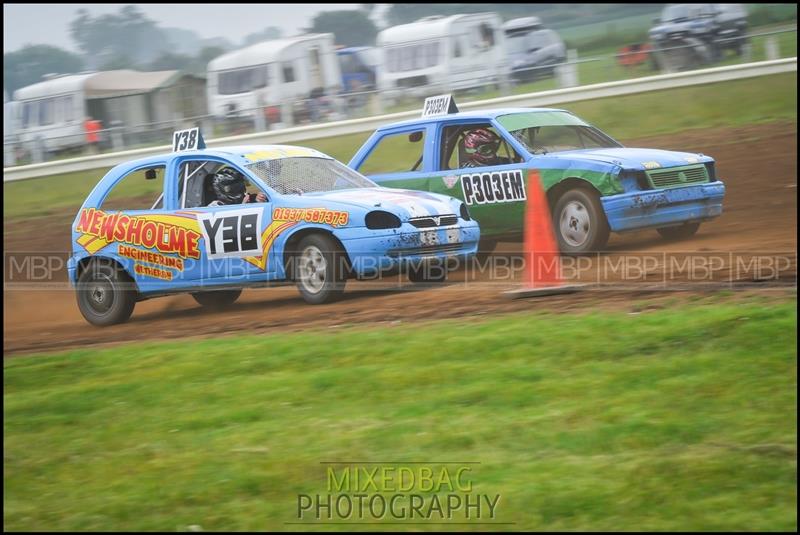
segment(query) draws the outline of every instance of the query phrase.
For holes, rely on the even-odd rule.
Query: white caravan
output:
[[[334,35],[329,34],[311,34],[262,42],[221,56],[209,62],[207,71],[208,112],[219,117],[233,115],[253,115],[255,109],[270,106],[278,106],[285,102],[316,96],[338,94],[341,84],[341,74],[334,44]]]
[[[95,73],[85,73],[76,75],[46,76],[44,81],[14,91],[14,100],[17,104],[14,128],[17,140],[23,144],[42,143],[41,148],[48,151],[57,151],[85,144],[84,120],[86,116],[85,82]]]
[[[446,93],[502,83],[508,78],[509,66],[505,51],[505,38],[500,17],[494,13],[454,15],[446,17],[438,16],[425,17],[415,22],[385,29],[378,34],[377,43],[381,50],[382,61],[378,71],[378,87],[390,96],[405,93],[416,97],[440,93]]]

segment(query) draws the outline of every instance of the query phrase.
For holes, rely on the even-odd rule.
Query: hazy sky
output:
[[[240,44],[245,36],[270,26],[279,26],[285,36],[294,35],[302,28],[309,26],[314,15],[320,11],[358,8],[358,4],[136,4],[147,17],[157,22],[161,27],[179,27],[193,30],[202,37],[225,37],[235,44]],[[68,26],[79,8],[86,8],[92,16],[116,12],[125,4],[77,4],[3,4],[4,53],[16,50],[27,44],[49,44],[77,52],[69,34]]]

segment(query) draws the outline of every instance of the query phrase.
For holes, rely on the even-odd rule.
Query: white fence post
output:
[[[44,146],[44,140],[39,136],[38,136],[30,143],[31,149],[30,151],[33,163],[42,163],[44,160],[45,147]]]
[[[254,127],[256,132],[261,132],[266,131],[267,127],[266,126],[266,122],[264,114],[264,107],[259,107],[254,110]]]
[[[282,102],[281,107],[281,116],[282,128],[289,127],[293,126],[293,109],[292,102],[287,100]]]
[[[779,59],[779,55],[780,57],[778,42],[775,36],[768,36],[765,41],[765,48],[766,60],[774,60]]]
[[[16,165],[16,147],[15,143],[11,142],[4,142],[4,167],[8,167]]]
[[[578,68],[577,64],[578,56],[577,50],[573,49],[567,51],[567,63],[556,67],[558,75],[559,85],[561,88],[574,87],[579,85],[578,78]]]

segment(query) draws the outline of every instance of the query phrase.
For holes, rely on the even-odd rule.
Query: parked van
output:
[[[207,89],[209,113],[221,117],[254,115],[256,109],[280,106],[283,102],[299,100],[322,95],[334,95],[340,91],[341,75],[334,45],[334,35],[329,34],[311,34],[262,42],[223,55],[209,62],[207,70]]]
[[[558,34],[553,30],[544,28],[538,17],[525,17],[511,20],[506,22],[503,27],[506,39],[506,48],[511,67],[511,77],[517,83],[534,81],[538,79],[554,75],[554,65],[566,62],[566,46]]]
[[[371,47],[349,47],[336,50],[339,61],[342,77],[342,85],[345,92],[356,92],[374,89],[376,84],[376,72],[379,61],[373,58],[373,53],[375,49]]]
[[[378,87],[390,96],[405,94],[416,97],[440,93],[446,93],[503,83],[508,76],[509,66],[505,51],[504,37],[501,18],[496,13],[460,14],[462,15],[425,17],[415,22],[385,29],[378,34],[377,43],[381,50],[382,61],[378,71]]]
[[[85,83],[94,73],[86,73],[72,75],[46,76],[44,81],[15,90],[13,97],[16,102],[16,117],[14,132],[18,141],[28,146],[32,143],[41,143],[42,150],[54,152],[85,145],[84,121],[86,113]]]

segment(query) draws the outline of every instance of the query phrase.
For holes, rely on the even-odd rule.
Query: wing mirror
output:
[[[409,141],[415,143],[421,141],[423,137],[423,133],[422,131],[419,131],[409,134]]]
[[[145,172],[145,179],[148,180],[153,180],[157,178],[157,174],[155,169],[147,169]]]

